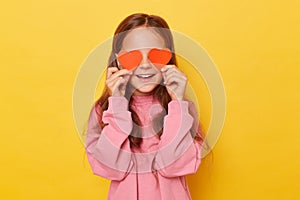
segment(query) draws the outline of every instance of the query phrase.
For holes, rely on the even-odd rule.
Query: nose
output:
[[[148,57],[148,50],[147,52],[143,52],[142,61],[141,59],[140,65],[139,67],[143,69],[148,69],[152,67],[152,64]]]

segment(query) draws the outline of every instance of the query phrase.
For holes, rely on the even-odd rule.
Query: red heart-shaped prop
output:
[[[168,64],[172,56],[172,52],[168,49],[167,48],[161,49],[154,48],[149,51],[148,57],[152,63],[160,66],[161,68],[162,66]]]
[[[123,67],[129,70],[130,70],[138,66],[142,59],[142,54],[139,50],[135,50],[128,52],[124,50],[121,50],[118,56],[118,60]]]

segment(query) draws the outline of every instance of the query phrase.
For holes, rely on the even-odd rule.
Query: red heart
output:
[[[164,66],[161,65],[167,65],[170,60],[172,56],[172,52],[168,49],[167,48],[161,49],[154,48],[149,51],[148,57],[153,64],[157,64],[160,65],[160,68]]]
[[[128,52],[124,50],[120,51],[120,52],[118,56],[118,59],[121,65],[125,68],[129,70],[130,70],[138,66],[142,59],[142,54],[139,50],[135,50]]]

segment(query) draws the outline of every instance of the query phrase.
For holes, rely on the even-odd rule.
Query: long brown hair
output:
[[[165,42],[165,46],[171,50],[171,53],[175,51],[172,34],[166,21],[162,18],[158,16],[154,15],[150,15],[143,13],[137,13],[129,16],[124,19],[119,25],[115,31],[113,40],[112,45],[112,51],[110,55],[108,63],[108,67],[119,67],[116,59],[116,55],[120,50],[122,46],[122,43],[127,33],[131,30],[138,27],[149,27],[153,28],[163,38]],[[171,100],[171,98],[167,91],[166,87],[160,84],[153,90],[153,96],[157,99],[164,109],[164,112],[162,112],[153,119],[153,128],[156,132],[159,138],[163,132],[163,121],[164,117],[168,112],[168,104]],[[133,126],[131,134],[128,136],[130,141],[130,147],[139,147],[142,140],[140,127],[141,123],[137,114],[131,107],[132,103],[132,100],[130,92],[129,87],[126,88],[125,96],[129,102],[129,110],[132,114]],[[101,128],[103,129],[105,125],[102,121],[102,115],[104,110],[107,110],[108,106],[108,98],[110,95],[106,85],[100,98],[94,104]],[[202,144],[204,140],[204,135],[200,121],[196,121],[190,131],[195,140]],[[174,53],[168,64],[173,64],[177,67],[177,61]],[[197,126],[194,126],[196,122]]]

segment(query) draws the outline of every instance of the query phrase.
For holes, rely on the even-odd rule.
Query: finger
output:
[[[111,89],[112,87],[112,92],[115,93],[118,89],[119,91],[120,84],[124,81],[123,77],[119,77],[114,81],[116,82],[112,85]]]
[[[109,88],[113,88],[116,83],[121,77],[116,77],[118,78],[108,80],[107,79],[106,84]]]
[[[174,67],[169,69],[165,72],[166,76],[169,76],[170,74],[174,74],[174,73],[183,75],[183,73],[177,68]]]
[[[116,89],[120,91],[119,92],[122,94],[120,95],[124,95],[126,88],[127,82],[128,82],[124,77],[120,77],[120,78],[117,82],[115,86]]]
[[[124,75],[123,77],[125,81],[126,84],[129,80],[131,76],[132,75],[126,75],[128,74]]]
[[[123,94],[125,92],[127,83],[128,81],[124,78],[123,77],[120,81],[119,85],[119,89],[122,93]]]
[[[180,72],[180,71],[175,70],[175,71],[172,69],[169,69],[173,71],[167,71],[169,72],[164,74],[165,80],[166,80],[170,79],[168,78],[174,76],[181,77],[181,79],[186,80],[187,80],[187,78],[185,74]]]
[[[117,78],[118,80],[118,77],[127,76],[131,76],[129,75],[133,73],[125,69],[123,70],[124,69],[120,70],[119,70],[113,74],[106,80],[106,84],[108,84],[112,82],[114,83]],[[128,72],[130,73],[127,73]]]
[[[165,65],[162,69],[161,67],[161,72],[165,72],[172,68],[177,67],[174,65]]]
[[[114,78],[121,76],[128,74],[128,75],[132,74],[132,72],[126,69],[122,69],[120,70],[119,70],[112,74],[110,78],[112,79],[116,79]]]
[[[117,67],[108,67],[107,70],[107,78],[106,76],[107,79],[110,78],[112,74],[119,70]]]
[[[161,73],[163,77],[164,81],[165,80],[167,79],[166,75],[167,69],[168,71],[171,67],[172,68],[173,65],[167,65],[162,68],[161,69]]]
[[[106,81],[106,85],[111,88],[116,82],[116,80],[117,82],[119,77],[113,79],[111,78],[107,79]]]
[[[108,84],[109,86],[109,87],[114,89],[119,87],[120,89],[120,87],[124,89],[125,89],[127,84],[129,80],[129,76],[125,77],[120,77],[122,76],[118,77]]]
[[[187,79],[186,78],[186,77],[178,75],[179,74],[171,74],[170,77],[169,75],[165,81],[165,84],[168,85],[169,85],[175,82],[179,84],[185,84]]]
[[[185,76],[185,74],[180,71],[175,65],[169,65],[171,66],[167,66],[167,69],[166,67],[165,71],[162,72],[162,77],[163,75],[164,80],[167,80],[170,75],[174,74],[178,74],[178,76]]]

